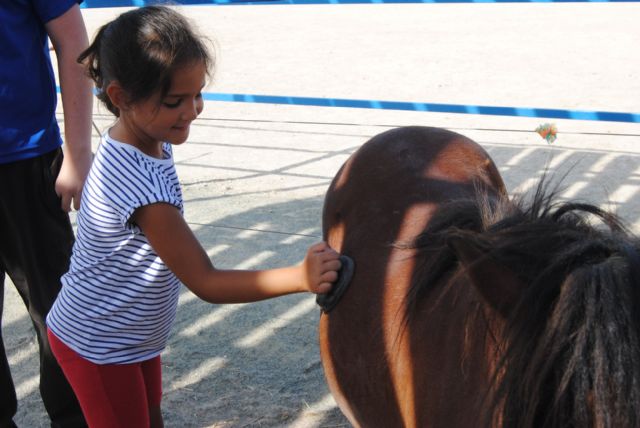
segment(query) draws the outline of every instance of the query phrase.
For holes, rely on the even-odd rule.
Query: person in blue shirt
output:
[[[5,274],[12,280],[26,306],[36,331],[40,356],[40,392],[53,427],[81,427],[86,425],[76,398],[51,352],[46,332],[45,318],[61,287],[60,276],[67,271],[74,237],[68,214],[72,206],[78,210],[82,188],[91,164],[91,134],[92,84],[76,60],[89,43],[78,0],[1,0],[0,5],[0,316],[3,304]],[[0,428],[16,426],[13,419],[17,411],[17,398],[3,342],[0,334]],[[64,117],[64,147],[56,116],[57,96],[55,75],[50,55],[49,40],[57,57],[59,81]]]

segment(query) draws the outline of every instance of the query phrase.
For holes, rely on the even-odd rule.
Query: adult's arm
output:
[[[91,126],[93,97],[92,92],[92,83],[85,73],[83,66],[77,63],[77,59],[81,52],[87,48],[89,43],[85,26],[79,6],[76,4],[60,16],[46,23],[45,26],[58,60],[58,72],[64,118],[64,159],[60,173],[56,182],[56,193],[61,197],[63,210],[70,211],[72,203],[75,210],[79,209],[82,189],[92,161],[91,144]]]

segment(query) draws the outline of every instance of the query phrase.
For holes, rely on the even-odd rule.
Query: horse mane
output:
[[[455,200],[443,205],[430,221],[426,230],[409,245],[416,250],[416,269],[407,300],[407,324],[417,319],[416,309],[420,301],[436,290],[435,285],[444,282],[451,288],[462,273],[454,251],[446,244],[449,237],[455,235],[482,242],[487,250],[486,256],[516,274],[523,284],[518,300],[505,318],[499,346],[500,358],[494,377],[490,397],[486,397],[486,426],[529,428],[548,427],[632,427],[640,425],[640,270],[639,241],[625,227],[620,218],[591,204],[559,201],[557,185],[552,191],[543,177],[530,199],[501,197],[480,189],[474,198]]]

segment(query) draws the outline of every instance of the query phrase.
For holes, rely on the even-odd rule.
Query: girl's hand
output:
[[[310,247],[302,263],[303,273],[304,288],[313,293],[320,294],[326,293],[330,291],[333,283],[338,279],[338,271],[342,265],[339,259],[339,254],[334,250],[325,242],[320,242]]]

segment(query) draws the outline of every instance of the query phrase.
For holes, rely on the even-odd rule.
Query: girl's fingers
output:
[[[328,248],[330,248],[326,242],[322,241],[312,245],[313,246],[309,247],[309,252],[317,252],[317,253],[325,251]]]
[[[340,260],[336,258],[337,259],[332,259],[328,261],[325,261],[322,266],[325,271],[338,271],[342,266],[342,264]]]
[[[339,259],[340,254],[330,247],[326,242],[322,241],[315,244],[309,247],[308,253],[315,261],[317,267],[319,267],[319,276],[316,277],[316,285],[312,287],[315,294],[323,294],[328,292],[333,288],[333,283],[337,281],[338,277],[338,272],[343,265]]]
[[[316,294],[324,294],[328,293],[331,289],[332,288],[332,284],[329,282],[325,282],[318,284],[316,292]]]
[[[316,284],[312,289],[313,292],[317,294],[323,294],[332,290],[333,284],[338,278],[338,274],[336,270],[330,270],[321,274],[318,278]]]
[[[339,253],[327,246],[326,249],[320,252],[316,253],[316,255],[320,261],[324,263],[333,261],[334,260],[338,260],[339,256],[340,256]]]
[[[320,279],[322,283],[328,282],[331,283],[335,282],[338,278],[338,274],[335,270],[331,270],[326,272],[321,275]]]

